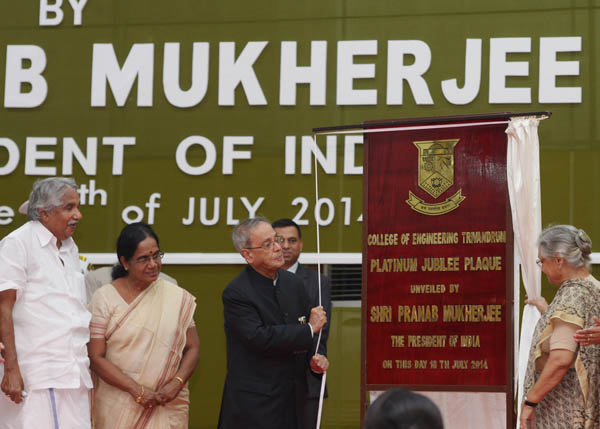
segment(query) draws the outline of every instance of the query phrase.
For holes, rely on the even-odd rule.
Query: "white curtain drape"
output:
[[[538,255],[537,239],[541,231],[541,203],[538,130],[539,118],[529,117],[513,117],[505,131],[508,136],[507,155],[507,177],[512,216],[515,250],[515,267],[521,266],[521,273],[526,293],[529,298],[537,298],[541,296],[541,272],[535,263]],[[515,373],[517,377],[518,395],[517,401],[519,415],[523,394],[523,385],[533,331],[540,315],[537,309],[531,305],[526,305],[524,309],[521,324],[519,345],[515,344],[515,350],[519,351],[515,358]],[[519,314],[520,279],[515,268],[514,309],[515,314]],[[515,342],[519,337],[518,326],[515,322]]]

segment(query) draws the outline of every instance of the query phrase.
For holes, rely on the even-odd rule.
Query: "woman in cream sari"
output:
[[[93,396],[92,414],[95,429],[176,429],[188,427],[189,398],[187,383],[199,360],[199,343],[193,319],[196,299],[186,291],[175,285],[158,277],[163,254],[159,249],[159,240],[151,228],[143,223],[134,223],[123,228],[117,242],[117,253],[119,260],[112,273],[113,282],[102,287],[95,293],[90,303],[91,319],[91,338],[88,348],[92,369],[98,377]]]
[[[600,349],[596,346],[579,348],[573,337],[576,331],[593,324],[593,317],[600,303],[600,283],[589,273],[591,241],[584,231],[568,225],[557,225],[543,231],[538,241],[539,249],[538,263],[551,284],[561,285],[549,306],[543,299],[526,303],[535,305],[543,313],[534,332],[524,386],[525,398],[521,409],[520,428],[553,429],[600,429],[598,384],[600,373]]]

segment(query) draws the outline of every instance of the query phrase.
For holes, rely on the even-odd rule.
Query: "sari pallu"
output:
[[[142,385],[155,390],[175,376],[179,366],[186,341],[186,331],[191,324],[195,306],[195,298],[185,290],[169,282],[158,279],[136,298],[122,314],[110,318],[106,327],[106,358],[120,369],[123,373]],[[155,429],[188,428],[189,392],[186,384],[174,400],[162,406],[145,409],[140,406],[130,394],[106,383],[99,376],[94,395],[93,413],[95,429],[114,429],[118,428]],[[116,290],[110,285],[106,295],[112,299],[122,299]]]
[[[600,346],[588,346],[578,347],[573,369],[569,369],[565,376],[540,403],[536,415],[535,429],[559,428],[566,427],[570,429],[600,429],[599,389],[600,385]],[[542,372],[536,370],[535,362],[542,354],[541,344],[552,336],[553,330],[553,320],[557,319],[574,324],[581,328],[593,326],[593,315],[600,315],[600,288],[597,281],[591,278],[568,280],[561,285],[549,307],[539,320],[535,329],[525,378],[524,389],[525,395],[531,389]]]

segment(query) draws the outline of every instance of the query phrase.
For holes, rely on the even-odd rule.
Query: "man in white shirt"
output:
[[[72,236],[82,216],[78,209],[79,199],[75,182],[67,178],[47,178],[35,183],[28,203],[28,222],[5,237],[0,243],[0,338],[5,348],[3,355],[5,362],[0,365],[1,390],[0,399],[0,428],[13,429],[90,428],[89,390],[92,386],[86,345],[89,340],[89,323],[91,316],[87,310],[83,275],[79,269],[78,250]]]

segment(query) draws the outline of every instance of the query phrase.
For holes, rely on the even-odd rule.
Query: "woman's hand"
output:
[[[535,299],[530,299],[526,297],[525,302],[525,304],[533,305],[537,308],[539,312],[543,314],[547,309],[548,308],[548,304],[544,297],[540,297]]]
[[[533,429],[535,422],[535,407],[528,406],[523,403],[522,405],[520,419],[520,425],[519,429]]]
[[[183,387],[182,383],[178,379],[172,378],[171,380],[164,384],[158,389],[157,394],[157,399],[160,405],[163,405],[173,400],[179,393]]]
[[[140,391],[136,393],[131,393],[135,398],[135,400],[141,407],[149,409],[160,404],[157,397],[157,393],[151,389],[144,387],[140,386]]]
[[[576,331],[574,335],[575,341],[579,343],[583,347],[596,344],[600,344],[600,319],[594,315],[594,325],[590,327]]]

